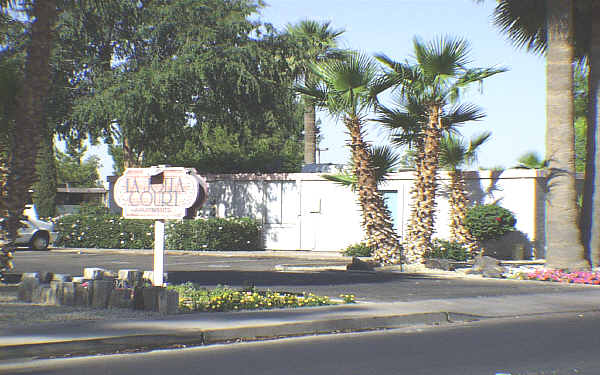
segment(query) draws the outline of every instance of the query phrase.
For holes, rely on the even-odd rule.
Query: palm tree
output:
[[[350,53],[345,58],[327,61],[317,64],[311,65],[311,72],[317,79],[297,86],[297,91],[314,99],[316,104],[326,109],[333,115],[341,118],[349,133],[350,137],[349,147],[351,151],[354,173],[357,179],[357,186],[358,198],[362,213],[362,225],[364,229],[368,245],[375,249],[374,258],[382,263],[398,263],[402,261],[401,247],[382,196],[377,190],[377,182],[369,156],[369,146],[364,139],[364,114],[373,107],[373,98],[381,91],[377,91],[378,66],[370,57],[357,53]]]
[[[370,146],[368,149],[370,164],[373,169],[373,172],[378,185],[380,185],[385,179],[400,163],[400,156],[389,146]],[[326,179],[346,187],[350,187],[353,191],[357,191],[357,177],[353,171],[355,170],[354,163],[350,159],[349,168],[341,173],[335,174],[326,174],[321,176]]]
[[[35,165],[41,134],[45,133],[41,127],[44,122],[44,102],[50,86],[50,55],[52,40],[52,28],[58,12],[56,0],[33,1],[28,10],[30,18],[34,20],[29,33],[30,37],[24,71],[24,78],[20,89],[16,97],[15,126],[11,136],[11,148],[3,164],[6,171],[2,184],[2,190],[0,194],[0,217],[4,219],[4,235],[5,239],[0,256],[0,274],[3,270],[12,268],[11,259],[16,248],[14,241],[17,235],[17,231],[21,224],[21,217],[26,204],[30,199],[29,191],[36,179]],[[4,12],[20,5],[18,1],[1,1],[0,6],[0,11]]]
[[[417,227],[418,218],[423,214],[418,211],[417,203],[421,201],[426,187],[423,177],[424,135],[428,119],[426,107],[417,96],[405,97],[400,95],[395,97],[391,108],[380,104],[377,110],[378,114],[377,121],[390,131],[391,143],[399,147],[407,147],[414,158],[415,172],[413,186],[411,190],[412,202],[410,216],[406,234],[403,240],[407,247],[414,241],[417,235],[413,229]],[[470,121],[476,121],[485,117],[483,111],[475,105],[469,104],[463,104],[443,109],[441,120],[446,134],[458,132],[458,127]]]
[[[426,43],[417,38],[413,40],[416,63],[412,64],[397,62],[382,54],[375,57],[387,67],[385,79],[380,83],[380,87],[395,87],[402,98],[413,98],[409,101],[423,106],[426,120],[422,129],[422,144],[417,160],[417,172],[415,209],[414,226],[408,230],[410,236],[405,256],[408,262],[422,262],[424,252],[432,251],[431,238],[434,228],[436,184],[436,175],[438,167],[440,141],[444,132],[448,130],[448,124],[443,119],[448,107],[457,101],[464,89],[489,77],[506,70],[491,68],[470,68],[466,66],[469,61],[469,43],[465,40],[446,37]]]
[[[531,151],[526,153],[522,155],[517,159],[518,165],[513,168],[519,169],[546,169],[548,166],[548,161],[543,159],[535,152]]]
[[[598,119],[597,105],[591,104],[589,112],[584,195],[583,235],[580,235],[577,225],[578,214],[575,184],[574,115],[573,106],[573,60],[588,56],[590,87],[598,87],[600,59],[596,56],[600,47],[599,25],[596,21],[600,15],[600,9],[596,1],[590,0],[579,1],[569,0],[533,0],[525,2],[517,0],[500,0],[495,10],[495,23],[518,46],[534,52],[547,54],[547,106],[546,157],[551,178],[547,203],[547,247],[546,260],[549,267],[574,269],[589,268],[581,238],[589,249],[593,265],[597,264],[600,258],[600,198],[595,191],[594,181],[600,183],[597,169],[600,165],[598,151],[600,139],[597,135]],[[597,103],[598,92],[590,89],[590,103]]]
[[[325,22],[321,23],[313,20],[304,20],[294,25],[288,24],[286,28],[288,33],[295,38],[305,48],[305,52],[308,58],[304,65],[300,69],[300,79],[307,81],[314,79],[310,74],[309,64],[316,63],[332,58],[338,57],[340,53],[336,50],[337,44],[337,38],[345,31],[332,29],[329,22]],[[304,164],[315,164],[316,144],[316,118],[315,103],[308,97],[304,97]]]
[[[441,140],[440,149],[440,166],[448,170],[450,181],[450,194],[449,198],[450,212],[450,221],[449,225],[451,238],[452,240],[465,245],[470,252],[474,255],[477,250],[477,244],[475,239],[470,233],[465,223],[468,209],[468,199],[466,195],[464,178],[462,167],[476,162],[478,149],[483,144],[489,140],[491,136],[491,132],[484,132],[472,137],[467,145],[462,139],[449,134],[445,135]]]

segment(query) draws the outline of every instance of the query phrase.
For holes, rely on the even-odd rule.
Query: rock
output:
[[[158,302],[159,296],[159,291],[165,289],[161,287],[142,287],[143,303],[144,305],[143,310],[150,311],[158,311],[159,301]]]
[[[54,304],[55,300],[55,295],[52,289],[49,284],[40,284],[33,292],[31,302],[39,304]]]
[[[53,274],[52,280],[50,281],[68,282],[72,281],[72,277],[71,275],[63,274]]]
[[[52,282],[53,277],[53,273],[51,272],[39,272],[39,279],[42,284],[49,284],[51,280]]]
[[[64,305],[71,306],[75,305],[75,283],[71,282],[65,282],[63,283],[62,284],[63,288],[62,295],[62,299],[61,303]]]
[[[132,309],[134,306],[133,289],[125,288],[118,288],[112,290],[108,303],[108,308],[127,308]]]
[[[529,259],[532,257],[533,247],[531,242],[524,233],[517,231],[511,231],[506,233],[501,237],[497,239],[483,241],[478,244],[483,251],[483,254],[497,259],[506,260],[518,260]]]
[[[149,282],[149,283],[153,283],[153,271],[144,271],[143,274],[143,280]],[[165,282],[165,284],[168,280],[168,273],[164,272],[166,273],[163,273],[163,282]]]
[[[129,287],[143,286],[143,272],[139,270],[135,269],[125,269],[118,271],[118,280],[123,281]]]
[[[366,262],[361,260],[357,257],[353,257],[352,259],[352,263],[348,264],[346,267],[347,270],[374,271],[375,265],[369,262]]]
[[[52,299],[47,302],[49,304],[59,306],[57,305],[62,305],[64,288],[64,283],[60,281],[51,281],[50,286],[52,291],[51,296],[52,294],[51,298]]]
[[[84,279],[89,280],[102,280],[105,270],[101,268],[84,268],[84,273],[83,275]]]
[[[500,261],[494,258],[487,256],[482,256],[475,258],[474,263],[472,269],[470,273],[480,274],[485,277],[497,278],[501,278],[505,271],[504,267],[500,267]]]
[[[425,259],[424,263],[425,267],[429,268],[430,269],[438,269],[443,270],[450,271],[454,270],[454,266],[451,262],[451,261],[447,259],[429,258],[431,259]]]
[[[91,292],[90,287],[85,284],[74,283],[75,292],[75,296],[74,305],[79,306],[91,306],[92,302],[91,298],[92,296]]]
[[[91,283],[91,293],[92,307],[97,308],[106,308],[113,288],[113,282],[104,280],[92,280]]]
[[[143,291],[145,288],[141,287],[136,287],[134,288],[133,299],[133,308],[136,310],[144,310],[144,298]]]
[[[177,312],[179,301],[178,293],[163,287],[146,287],[142,289],[144,310],[160,312],[162,314],[173,314]]]
[[[176,314],[178,310],[179,302],[179,295],[177,291],[171,290],[166,290],[166,297],[167,295],[166,302],[166,306],[160,303],[159,304],[159,311],[163,314]]]
[[[19,301],[28,302],[32,302],[33,295],[35,290],[40,287],[40,280],[36,277],[24,277],[27,275],[38,275],[36,274],[23,274],[23,278],[21,282],[18,287],[17,293]]]

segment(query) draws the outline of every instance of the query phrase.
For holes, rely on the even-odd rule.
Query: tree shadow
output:
[[[474,173],[465,174],[465,184],[469,193],[469,201],[475,204],[498,204],[502,201],[503,197],[495,197],[494,193],[504,190],[498,185],[500,177],[504,171],[503,170],[493,171],[489,171],[491,177],[487,178],[481,178],[481,172],[476,174]],[[489,180],[491,181],[488,186],[484,186],[483,182]]]

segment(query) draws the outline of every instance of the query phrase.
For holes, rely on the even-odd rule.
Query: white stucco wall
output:
[[[265,245],[267,249],[333,251],[339,250],[362,240],[361,217],[355,194],[351,190],[324,179],[316,173],[256,175],[252,174],[206,176],[209,183],[209,199],[204,212],[211,210],[221,216],[250,216],[262,221],[265,229]],[[466,172],[466,185],[472,202],[481,204],[496,203],[512,211],[517,219],[517,227],[538,249],[538,253],[543,252],[543,199],[542,176],[538,170],[507,170],[500,172],[492,171]],[[413,171],[392,173],[379,190],[397,194],[395,211],[399,234],[403,236],[410,213],[410,190],[412,185]],[[439,192],[436,200],[437,208],[435,237],[448,238],[448,214],[447,187],[450,180],[444,171],[439,176]]]

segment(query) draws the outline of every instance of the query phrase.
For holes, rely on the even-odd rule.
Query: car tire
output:
[[[49,245],[49,237],[47,233],[43,232],[39,232],[34,235],[30,242],[30,247],[31,249],[40,251],[43,250],[47,250]]]

